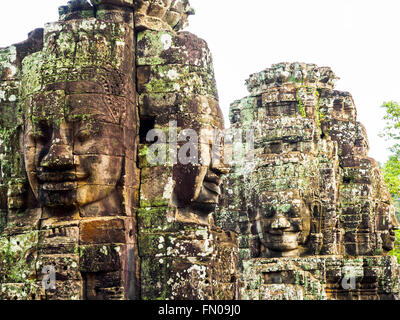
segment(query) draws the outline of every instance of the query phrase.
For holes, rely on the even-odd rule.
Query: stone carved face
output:
[[[222,112],[218,104],[213,100],[207,100],[201,99],[193,99],[189,104],[192,110],[190,119],[185,123],[185,127],[194,130],[198,135],[198,144],[195,146],[198,151],[199,159],[199,164],[186,164],[178,163],[173,169],[173,178],[175,182],[174,196],[178,207],[189,208],[198,213],[207,215],[213,211],[218,203],[221,192],[222,175],[227,172],[227,168],[223,160],[223,149],[222,140],[213,137],[218,137],[218,133],[222,133],[224,128]]]
[[[222,174],[226,172],[224,169],[213,166],[211,166],[205,170],[204,178],[201,180],[202,174],[199,175],[200,179],[199,183],[196,184],[196,192],[195,196],[192,201],[192,206],[200,211],[206,212],[210,212],[214,210],[219,200],[219,196],[221,195],[221,191],[220,187],[222,182],[221,178]]]
[[[262,244],[268,250],[270,255],[275,256],[298,256],[300,252],[305,250],[304,246],[307,242],[310,231],[310,213],[308,207],[298,193],[294,191],[267,196],[267,202],[262,205],[264,209],[262,213],[261,231],[263,235]],[[275,203],[279,203],[277,206]]]
[[[24,156],[29,182],[35,195],[42,206],[47,207],[72,206],[81,207],[104,199],[114,191],[120,178],[123,164],[123,145],[124,131],[109,111],[105,97],[99,94],[71,94],[62,90],[45,91],[32,97],[28,105],[30,111],[24,134],[25,145]]]
[[[194,166],[190,165],[178,165],[174,167],[174,177],[176,184],[174,192],[178,203],[178,207],[188,207],[199,213],[208,214],[213,211],[218,203],[221,192],[220,186],[222,182],[221,178],[223,173],[226,173],[225,169],[216,167],[211,165],[209,167],[203,166]]]
[[[399,224],[395,215],[393,211],[389,216],[386,217],[384,225],[385,225],[386,229],[382,236],[383,249],[388,251],[393,250],[395,245],[396,235],[395,231],[399,229]]]

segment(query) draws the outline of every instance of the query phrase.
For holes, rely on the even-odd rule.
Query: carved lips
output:
[[[221,177],[212,171],[210,170],[208,170],[208,171],[203,182],[203,186],[209,191],[216,194],[217,196],[221,195],[221,191],[220,186],[222,182]]]
[[[289,231],[277,230],[270,230],[267,234],[267,246],[271,249],[275,251],[289,251],[297,249],[298,245],[297,236],[298,238],[298,233],[293,232]]]
[[[201,193],[197,202],[212,203],[216,204],[218,203],[218,199],[221,194],[221,190],[220,186],[222,182],[220,175],[212,170],[213,169],[209,169],[203,181],[202,189]]]
[[[192,202],[192,208],[204,214],[208,214],[212,212],[215,208],[218,203],[221,192],[220,186],[222,182],[221,178],[220,173],[216,170],[209,168],[205,176],[201,185],[201,189],[199,194],[197,198]]]
[[[85,180],[88,176],[88,174],[81,172],[72,171],[60,172],[51,172],[45,171],[40,167],[37,176],[38,180],[41,186],[44,191],[70,191],[76,189],[78,186],[78,181]]]

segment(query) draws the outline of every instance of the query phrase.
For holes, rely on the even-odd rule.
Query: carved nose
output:
[[[210,170],[217,175],[220,176],[227,174],[230,172],[230,169],[228,165],[224,163],[223,164],[223,159],[221,155],[218,155],[217,159],[212,159],[211,163],[210,164]]]
[[[225,167],[219,166],[221,167],[214,167],[212,166],[209,171],[209,173],[213,174],[213,175],[218,177],[219,181],[220,180],[222,176],[227,174],[229,173],[229,169]]]
[[[284,216],[280,215],[281,216],[277,216],[276,219],[272,222],[271,227],[273,229],[286,229],[290,227],[290,223],[289,222]]]
[[[71,146],[63,144],[58,144],[53,141],[48,153],[46,155],[41,162],[41,166],[44,168],[55,170],[53,169],[63,170],[70,169],[74,167],[74,162],[72,150]]]

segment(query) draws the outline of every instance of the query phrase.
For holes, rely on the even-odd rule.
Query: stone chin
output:
[[[43,183],[39,184],[38,190],[37,197],[41,206],[46,207],[55,207],[64,206],[68,207],[76,205],[77,191],[78,185],[74,182],[63,182],[61,183]]]
[[[219,197],[221,192],[218,184],[204,181],[199,194],[197,198],[192,201],[191,208],[197,212],[201,214],[207,215],[211,213],[215,210],[218,203]]]
[[[216,208],[217,204],[216,203],[198,202],[194,201],[192,204],[191,209],[197,213],[201,215],[208,215],[213,212]]]
[[[221,181],[220,174],[215,173],[214,170],[207,167],[198,167],[190,165],[181,166],[174,167],[174,179],[176,183],[175,186],[173,198],[173,202],[175,206],[184,210],[185,211],[191,211],[201,216],[205,216],[213,212],[219,202],[219,197],[221,193],[220,184],[221,186]]]
[[[389,251],[393,250],[395,248],[395,244],[396,236],[394,230],[389,230],[389,232],[383,235],[382,238],[383,246],[382,246],[384,250]]]

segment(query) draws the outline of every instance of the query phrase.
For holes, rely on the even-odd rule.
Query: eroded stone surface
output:
[[[141,171],[140,208],[138,213],[139,245],[139,255],[141,259],[142,299],[234,299],[237,289],[237,251],[236,234],[215,227],[208,217],[218,202],[220,179],[226,168],[213,164],[209,158],[212,140],[207,140],[208,136],[203,133],[224,128],[222,112],[219,107],[211,55],[205,42],[194,35],[186,32],[157,31],[150,29],[138,33],[137,52],[137,70],[139,102],[139,110],[143,128],[146,124],[169,134],[164,143],[171,142],[171,124],[175,123],[177,137],[186,129],[194,130],[200,138],[195,144],[203,158],[195,164],[186,165],[167,157],[167,164],[150,164],[148,155],[153,141],[146,141],[146,130],[141,138],[139,149],[139,164]],[[184,147],[184,142],[178,143],[178,147]]]
[[[385,299],[394,298],[398,293],[398,266],[387,254],[394,246],[394,231],[398,225],[395,215],[394,205],[376,162],[367,156],[369,147],[365,128],[357,121],[355,104],[349,93],[334,90],[334,83],[337,78],[330,69],[302,63],[281,63],[251,76],[247,83],[251,95],[231,105],[230,116],[233,128],[254,130],[254,161],[236,161],[230,174],[225,179],[223,196],[216,218],[220,226],[239,233],[239,262],[245,284],[241,292],[244,298],[276,299]],[[312,259],[324,264],[333,254],[339,265],[360,261],[359,267],[361,274],[356,280],[357,290],[344,290],[339,283],[345,275],[338,270],[337,278],[323,278],[314,279],[312,274],[301,276],[315,284],[312,296],[307,285],[298,281],[293,284],[293,272],[288,273],[286,269],[296,260],[310,267]],[[364,259],[368,259],[370,268],[380,269],[386,263],[392,266],[386,275],[369,274]],[[328,274],[334,271],[329,264],[313,268],[319,272]],[[258,269],[259,265],[281,266],[275,272]],[[392,285],[384,289],[380,287],[381,281],[391,281]],[[267,278],[254,283],[250,280],[252,275]],[[239,141],[233,148],[245,148],[244,142]],[[270,282],[269,277],[282,279],[277,282]]]
[[[148,154],[150,146],[142,136],[154,127],[168,130],[170,123],[175,121],[178,133],[186,128],[196,130],[223,128],[223,117],[219,108],[211,55],[205,42],[190,33],[180,31],[187,23],[187,17],[194,12],[187,0],[161,1],[103,0],[73,0],[59,8],[60,20],[31,33],[28,41],[0,50],[0,119],[2,131],[1,151],[0,243],[0,291],[3,299],[232,299],[237,291],[237,247],[235,234],[215,227],[209,216],[218,202],[220,178],[225,169],[214,167],[206,160],[196,165],[150,164]],[[205,140],[196,145],[205,156],[210,153],[209,141]],[[53,278],[56,286],[48,286]]]
[[[4,159],[13,159],[12,166],[3,170],[3,181],[8,184],[6,207],[7,221],[2,237],[2,297],[7,298],[64,299],[133,299],[139,297],[139,264],[137,260],[136,219],[138,185],[135,150],[138,124],[134,75],[135,64],[133,11],[121,5],[110,7],[110,14],[96,16],[94,7],[85,1],[70,1],[67,6],[60,9],[61,17],[58,22],[46,24],[44,30],[32,33],[28,41],[5,49],[2,56],[3,84],[7,84],[6,100],[16,105],[13,112],[16,119],[10,122],[8,135],[16,140],[15,145],[3,139]],[[55,287],[46,287],[45,283],[49,278],[51,267],[54,271]],[[11,85],[17,86],[14,99]],[[15,158],[22,155],[24,159]],[[33,288],[39,289],[32,293]]]
[[[254,162],[235,159],[221,191],[222,177],[229,169],[220,162],[210,161],[214,145],[213,132],[224,128],[223,115],[219,106],[211,54],[205,41],[183,30],[193,10],[187,0],[72,0],[59,9],[60,19],[30,33],[28,41],[0,49],[0,233],[0,299],[387,299],[398,298],[399,266],[387,253],[393,246],[393,229],[397,226],[393,204],[376,162],[368,157],[368,142],[365,129],[357,120],[355,106],[350,94],[333,90],[336,77],[330,69],[302,63],[282,63],[251,76],[247,83],[251,95],[232,104],[230,114],[232,129],[254,129]],[[195,164],[177,162],[177,156],[166,147],[183,134],[176,148],[189,158],[194,156],[186,148],[186,128],[201,138],[194,144],[199,156]],[[152,128],[165,133],[165,139],[156,145],[167,152],[163,162],[154,161]],[[230,148],[235,152],[247,150],[243,141],[236,141]],[[355,287],[345,288],[347,278],[354,279]]]

